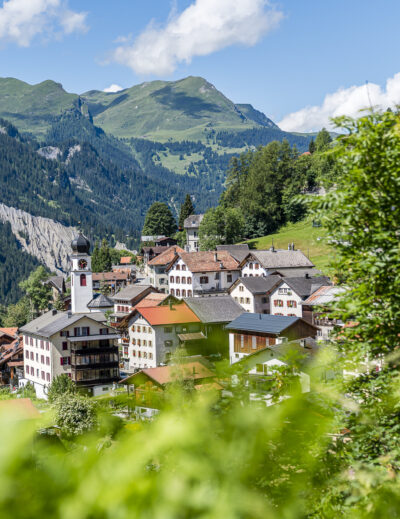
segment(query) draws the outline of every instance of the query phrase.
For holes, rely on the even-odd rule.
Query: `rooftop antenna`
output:
[[[368,100],[371,111],[373,112],[373,108],[371,100],[369,88],[369,83],[367,79],[366,81],[366,88]]]

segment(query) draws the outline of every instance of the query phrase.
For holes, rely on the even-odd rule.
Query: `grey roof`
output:
[[[235,319],[244,312],[243,308],[228,295],[222,296],[205,296],[186,298],[184,300],[189,307],[203,323],[228,323]]]
[[[280,283],[283,279],[277,275],[270,275],[265,277],[261,276],[255,277],[242,277],[233,285],[237,286],[237,284],[242,283],[253,295],[267,293]]]
[[[268,269],[290,268],[313,267],[315,265],[299,250],[279,250],[276,249],[272,250],[258,250],[250,251],[250,254],[255,257],[262,266]]]
[[[87,305],[88,308],[109,308],[114,306],[114,302],[109,299],[106,295],[102,294],[95,294],[93,298]]]
[[[196,215],[192,215],[185,219],[184,222],[184,228],[198,228],[204,216],[204,214],[200,214]]]
[[[275,272],[283,277],[306,277],[308,276],[313,277],[317,277],[322,275],[321,271],[313,267],[310,267],[306,268],[290,268],[290,270],[283,269],[281,270],[277,269]]]
[[[311,278],[299,277],[295,277],[283,278],[281,281],[286,284],[301,297],[304,298],[309,296],[313,293],[320,287],[324,285],[330,285],[331,283],[329,277],[324,276],[320,277]]]
[[[46,282],[47,284],[51,283],[61,294],[64,290],[65,286],[65,282],[63,277],[61,276],[51,276]]]
[[[129,301],[136,298],[142,293],[148,289],[153,287],[150,285],[134,284],[126,287],[121,290],[111,298],[113,301],[120,300],[125,301]]]
[[[339,298],[346,290],[344,287],[334,286],[321,286],[306,300],[301,304],[308,305],[323,305],[331,303]]]
[[[68,312],[58,312],[54,314],[53,309],[23,326],[20,330],[23,333],[27,333],[37,335],[44,337],[49,337],[69,326],[77,322],[84,317],[100,322],[105,322],[107,317],[101,312],[78,314],[71,314]]]
[[[233,245],[217,245],[215,250],[220,251],[225,250],[229,252],[236,260],[240,262],[244,259],[245,259],[249,252],[249,248],[248,244],[237,244]]]
[[[254,332],[269,333],[277,335],[301,319],[299,317],[289,316],[282,316],[266,314],[258,314],[245,312],[225,327],[229,330],[253,331]]]

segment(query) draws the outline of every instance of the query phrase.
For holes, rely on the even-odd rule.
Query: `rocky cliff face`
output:
[[[73,238],[77,234],[77,229],[73,227],[67,227],[53,220],[48,218],[32,216],[31,214],[5,205],[0,202],[0,221],[10,223],[14,234],[22,246],[25,251],[34,256],[51,270],[60,274],[64,274],[68,273],[70,266],[70,256],[71,250],[70,245]]]

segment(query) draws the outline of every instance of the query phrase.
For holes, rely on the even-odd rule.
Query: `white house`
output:
[[[147,267],[147,271],[150,281],[151,285],[162,292],[168,293],[168,274],[166,270],[169,265],[174,259],[176,254],[184,251],[183,249],[176,245],[172,246],[162,253],[158,255],[148,262]]]
[[[279,250],[272,247],[268,250],[255,250],[250,252],[240,263],[241,273],[241,277],[257,277],[270,275],[278,270],[282,276],[290,275],[291,270],[302,268],[300,269],[310,270],[310,276],[315,266],[300,250],[287,249],[289,250]]]
[[[318,341],[330,341],[332,332],[336,328],[345,326],[344,325],[343,321],[327,316],[332,305],[345,291],[344,287],[325,285],[326,286],[321,286],[309,296],[306,300],[302,301],[302,305],[303,311],[307,311],[311,312],[312,318],[312,323],[318,328],[317,337]]]
[[[109,305],[109,301],[100,297],[93,297],[92,286],[91,258],[89,254],[90,244],[81,233],[72,243],[71,297],[72,311],[62,312],[51,310],[23,326],[20,330],[24,346],[24,366],[26,379],[32,382],[39,397],[46,398],[47,388],[55,376],[65,373],[78,385],[92,390],[93,394],[99,394],[104,390],[108,390],[111,384],[119,379],[119,363],[118,348],[115,342],[119,337],[113,328],[106,324],[106,318],[102,310],[102,305]]]
[[[186,232],[187,239],[187,243],[186,248],[188,252],[197,252],[199,249],[199,230],[200,224],[205,214],[199,214],[197,215],[192,215],[184,220],[184,228]]]
[[[205,252],[179,253],[167,269],[169,277],[169,293],[178,297],[188,297],[210,293],[225,292],[239,277],[240,271],[238,262],[226,251],[203,251]]]
[[[229,293],[234,300],[241,305],[245,312],[269,314],[270,313],[270,292],[281,283],[282,279],[279,275],[270,275],[265,277],[240,277],[229,289]]]
[[[139,307],[126,319],[128,331],[129,344],[124,346],[124,367],[126,371],[133,372],[142,369],[156,367],[169,361],[171,355],[180,344],[179,334],[201,332],[201,321],[184,302],[180,302],[176,305],[171,298],[169,304],[150,307]]]
[[[302,303],[306,299],[320,287],[324,285],[328,285],[330,282],[329,278],[323,276],[314,278],[308,277],[301,277],[283,278],[279,284],[275,287],[270,296],[270,313],[273,315],[278,315],[302,317],[308,321],[312,322],[311,314]]]

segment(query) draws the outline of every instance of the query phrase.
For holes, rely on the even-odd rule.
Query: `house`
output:
[[[188,353],[192,355],[200,354],[203,356],[220,355],[228,359],[229,353],[229,335],[224,326],[243,314],[243,308],[228,295],[209,295],[183,299],[187,305],[199,319],[202,325],[201,330],[201,337],[196,336],[196,334],[180,334],[179,338],[182,344]]]
[[[99,293],[93,295],[93,299],[89,302],[87,306],[90,312],[94,312],[98,311],[105,312],[111,312],[114,308],[114,302],[110,298],[103,294]]]
[[[226,251],[206,251],[202,252],[185,252],[177,254],[166,270],[169,276],[169,293],[178,297],[191,297],[194,295],[202,295],[212,293],[225,292],[239,276],[240,270],[238,262]]]
[[[171,365],[144,369],[120,381],[120,384],[129,386],[133,384],[134,388],[136,406],[135,411],[138,416],[142,418],[150,418],[156,414],[162,406],[165,390],[177,380],[184,383],[187,390],[195,390],[199,391],[208,390],[214,390],[219,391],[223,389],[215,380],[215,373],[210,369],[209,365],[205,363],[203,359],[190,358],[178,365]]]
[[[48,285],[51,287],[52,291],[52,297],[53,301],[56,301],[59,297],[63,297],[66,292],[66,285],[65,280],[63,276],[51,276],[50,278],[45,281],[44,280],[44,284]]]
[[[299,317],[294,317],[259,314],[247,313],[245,312],[225,327],[229,332],[229,345],[230,359],[231,365],[245,356],[270,346],[274,346],[283,342],[307,338],[314,338],[317,334],[317,328]]]
[[[201,321],[184,302],[180,301],[176,305],[171,298],[169,304],[150,307],[138,307],[120,324],[126,328],[129,341],[128,346],[124,345],[123,359],[124,365],[124,370],[133,372],[145,368],[156,367],[169,361],[171,355],[180,344],[179,334],[201,332]]]
[[[21,337],[16,337],[14,341],[6,345],[4,343],[0,349],[0,384],[9,384],[18,387],[18,381],[24,377],[24,360],[23,343]]]
[[[142,299],[152,292],[156,292],[156,289],[149,285],[132,284],[126,287],[110,298],[114,303],[114,312],[110,315],[111,322],[114,326],[118,326],[122,319],[131,313],[135,305]]]
[[[330,284],[330,280],[327,276],[315,277],[307,277],[290,277],[281,279],[280,283],[275,287],[270,296],[270,313],[274,315],[281,315],[302,317],[312,324],[312,315],[307,306],[301,304],[321,286]]]
[[[183,249],[176,245],[168,248],[163,252],[155,257],[147,263],[147,274],[150,279],[150,284],[162,292],[168,293],[168,274],[166,270],[168,266],[173,260],[176,254],[184,251]]]
[[[228,291],[231,297],[247,312],[269,314],[270,312],[270,294],[281,282],[282,278],[278,275],[272,274],[266,277],[241,277],[230,287]]]
[[[90,242],[81,234],[72,241],[71,296],[71,311],[59,312],[54,309],[42,315],[23,326],[20,330],[23,340],[25,378],[34,385],[37,395],[46,399],[48,386],[56,376],[65,373],[79,386],[86,388],[94,394],[99,394],[110,388],[111,384],[119,379],[119,368],[118,347],[115,343],[119,336],[114,329],[106,324],[106,318],[100,306],[93,306],[95,300],[93,296],[90,248]]]
[[[199,230],[200,224],[205,214],[199,214],[197,215],[192,215],[184,220],[184,229],[186,232],[187,243],[186,248],[187,252],[195,252],[199,251]]]
[[[303,339],[299,341],[286,342],[262,349],[243,357],[237,364],[241,366],[244,371],[245,384],[249,391],[251,400],[264,401],[268,407],[274,403],[274,389],[275,374],[277,370],[284,369],[292,374],[292,377],[287,377],[288,385],[284,395],[280,395],[278,401],[286,397],[290,396],[291,391],[298,389],[302,392],[309,392],[311,388],[311,379],[309,366],[320,349],[314,340],[307,339]]]
[[[107,288],[111,294],[115,294],[119,290],[131,283],[131,272],[117,272],[113,271],[111,272],[107,272],[93,273],[92,277],[93,281],[93,290],[98,291],[104,288]]]
[[[221,251],[224,250],[229,252],[239,263],[245,259],[248,255],[250,251],[249,248],[248,244],[235,244],[233,245],[217,245],[216,248],[217,251]]]
[[[16,327],[10,327],[6,328],[0,328],[0,352],[2,349],[2,347],[10,344],[16,340],[17,336],[18,328]]]
[[[241,273],[241,277],[253,277],[266,276],[274,273],[278,270],[285,278],[294,269],[300,269],[310,270],[314,269],[314,264],[299,250],[295,250],[291,248],[287,250],[279,250],[272,247],[268,250],[255,250],[250,252],[240,263]]]
[[[125,256],[120,258],[120,260],[119,264],[115,265],[112,266],[112,271],[118,273],[124,273],[128,274],[130,281],[134,281],[136,276],[136,267],[135,260],[133,257],[129,256]]]
[[[302,301],[302,306],[311,313],[311,323],[318,328],[317,339],[321,341],[329,341],[332,333],[335,328],[344,326],[343,321],[329,317],[328,314],[333,303],[345,292],[345,288],[331,285],[325,285],[320,287],[309,296],[306,300]]]

